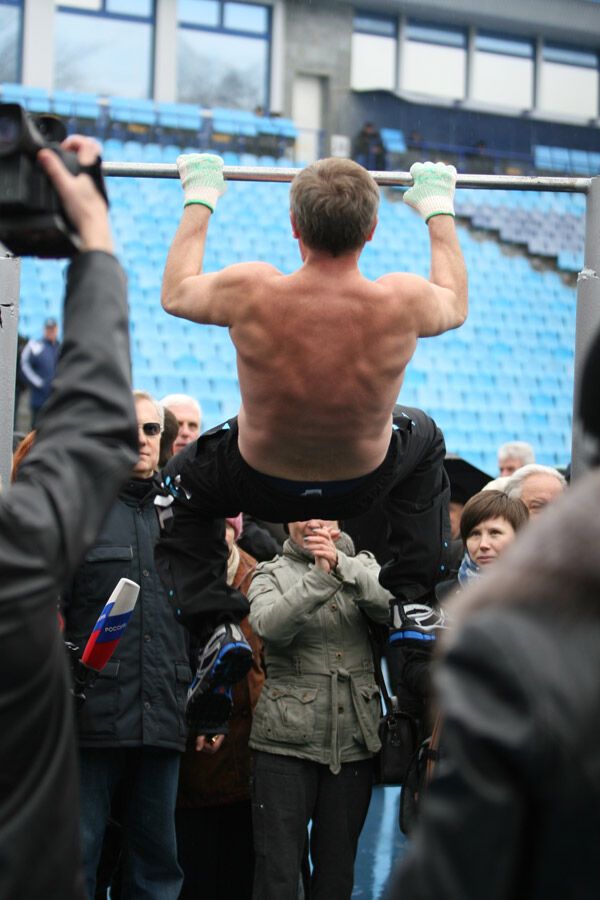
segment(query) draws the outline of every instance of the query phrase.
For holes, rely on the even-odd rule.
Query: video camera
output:
[[[90,175],[102,196],[107,199],[99,162],[89,167],[82,167],[74,153],[61,149],[60,144],[66,136],[66,128],[60,119],[52,115],[29,115],[18,103],[0,103],[0,241],[16,256],[34,256],[42,258],[54,258],[71,257],[78,251],[80,243],[78,234],[64,211],[55,188],[37,161],[37,152],[44,147],[55,151],[69,171],[75,175],[83,171]]]

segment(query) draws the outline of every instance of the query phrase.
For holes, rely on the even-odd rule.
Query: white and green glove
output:
[[[414,163],[409,170],[415,184],[409,190],[404,193],[403,199],[419,213],[426,222],[435,215],[455,215],[453,203],[457,173],[455,166],[442,163],[424,162],[426,163]]]
[[[184,192],[184,207],[193,204],[205,205],[214,213],[219,198],[225,193],[226,186],[223,176],[223,159],[217,155],[205,153],[194,153],[177,156],[177,168]]]

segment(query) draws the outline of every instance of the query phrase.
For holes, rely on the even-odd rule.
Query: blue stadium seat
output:
[[[258,134],[257,118],[252,112],[246,110],[215,107],[212,111],[212,132],[228,135],[255,136]]]
[[[3,103],[16,103],[26,106],[26,89],[23,85],[15,83],[2,83],[0,86],[0,98]]]
[[[115,122],[132,123],[152,126],[157,123],[157,115],[154,101],[149,99],[137,99],[112,96],[108,99],[108,113],[109,119]]]
[[[590,165],[590,175],[596,175],[600,174],[600,152],[589,152],[588,156]]]
[[[158,398],[173,393],[188,393],[188,380],[180,375],[172,374],[163,373],[155,375],[156,391]]]
[[[586,176],[592,174],[587,151],[572,149],[570,151],[570,170],[575,174]]]
[[[192,131],[199,131],[202,126],[203,121],[200,109],[197,105],[182,103],[172,103],[162,102],[157,104],[156,109],[157,121],[158,125],[164,128],[178,129]]]
[[[534,148],[534,163],[537,169],[552,169],[552,156],[550,147],[542,145],[536,145]]]
[[[388,152],[401,154],[406,152],[406,145],[404,135],[402,131],[398,129],[388,128],[380,128],[380,134],[385,148]]]
[[[87,93],[55,89],[51,95],[51,110],[56,114],[65,117],[77,119],[97,119],[101,116],[103,109],[98,94],[86,92]]]
[[[185,376],[191,373],[197,373],[201,372],[205,375],[203,363],[194,355],[190,354],[185,354],[174,359],[175,370],[182,373]]]
[[[562,147],[552,147],[550,148],[552,163],[552,168],[560,172],[567,172],[569,169],[570,160],[569,155],[569,149]]]

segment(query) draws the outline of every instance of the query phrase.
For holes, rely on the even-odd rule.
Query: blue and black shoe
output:
[[[449,616],[440,608],[421,602],[407,602],[401,599],[396,599],[392,604],[392,627],[389,637],[389,644],[408,648],[425,650],[433,648],[436,640],[438,631],[448,628],[450,624]]]
[[[252,664],[252,650],[238,625],[231,623],[218,626],[199,656],[198,670],[187,692],[186,713],[189,724],[200,734],[228,721],[231,710],[232,702],[230,688],[247,674]]]

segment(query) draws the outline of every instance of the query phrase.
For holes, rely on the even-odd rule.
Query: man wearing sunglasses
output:
[[[123,873],[124,896],[142,896],[159,900],[176,900],[182,883],[177,859],[174,818],[180,754],[184,750],[186,729],[183,711],[187,687],[191,679],[187,631],[173,617],[162,583],[156,572],[153,553],[159,530],[154,504],[155,490],[153,478],[157,470],[164,418],[163,407],[145,391],[134,391],[138,428],[138,457],[98,536],[65,595],[66,637],[81,646],[116,582],[123,576],[141,585],[136,608],[115,653],[77,714],[81,779],[81,828],[85,878],[89,898],[96,895],[96,878],[107,821],[113,802],[117,800],[125,831],[126,858]]]

